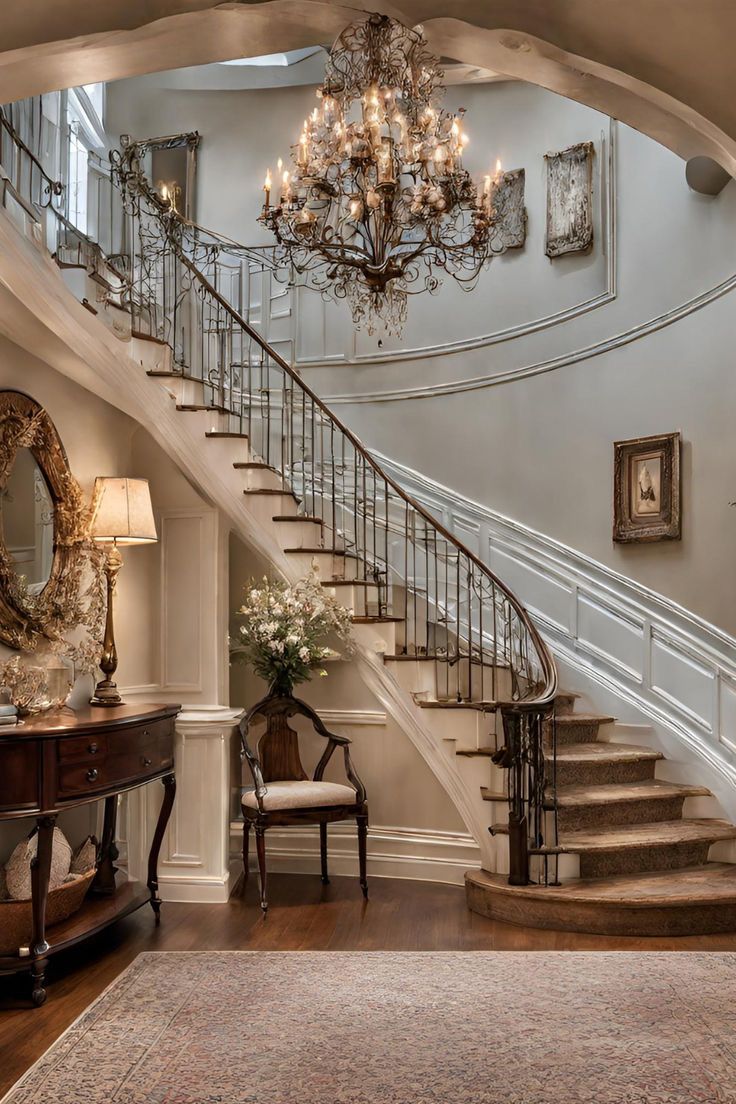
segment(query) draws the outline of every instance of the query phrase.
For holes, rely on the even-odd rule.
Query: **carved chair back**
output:
[[[287,717],[282,714],[272,714],[267,717],[266,727],[257,744],[257,751],[261,766],[263,780],[266,784],[272,781],[302,781],[308,778],[301,761],[299,749],[299,737],[297,732],[289,726]]]

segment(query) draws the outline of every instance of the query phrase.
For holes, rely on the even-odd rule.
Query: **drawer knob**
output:
[[[86,777],[89,782],[93,782],[97,780],[98,776],[98,770],[95,768],[90,768],[86,773]]]
[[[150,734],[148,729],[144,729],[143,732],[143,737],[149,737]]]
[[[142,763],[144,767],[148,767],[152,765],[152,760],[151,758],[147,756],[143,756],[142,759]]]
[[[95,742],[91,742],[88,746],[88,752],[91,754],[96,754],[98,750],[98,744]]]

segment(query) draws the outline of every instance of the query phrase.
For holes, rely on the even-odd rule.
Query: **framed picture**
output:
[[[527,212],[524,201],[525,195],[525,170],[522,168],[503,172],[496,182],[492,193],[494,211],[497,219],[491,230],[493,239],[492,246],[494,253],[501,253],[511,249],[520,249],[525,245],[527,230]]]
[[[570,253],[585,251],[593,246],[592,174],[594,144],[588,141],[570,147],[562,151],[545,155],[547,173],[546,252],[547,257],[554,258]]]
[[[644,542],[681,539],[680,433],[674,433],[618,442],[614,443],[614,511],[613,540],[617,542]]]

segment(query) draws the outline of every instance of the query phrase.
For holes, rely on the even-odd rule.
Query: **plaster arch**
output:
[[[736,27],[736,8],[726,0],[673,0],[664,21],[659,0],[610,0],[594,5],[585,0],[455,0],[452,19],[447,17],[445,0],[403,0],[396,4],[381,2],[366,5],[357,0],[275,0],[217,3],[212,0],[112,0],[103,6],[91,0],[33,0],[4,14],[4,51],[0,56],[0,102],[66,87],[249,55],[296,49],[332,40],[361,11],[379,9],[411,25],[422,21],[433,46],[458,59],[535,83],[621,119],[686,158],[708,156],[736,176],[736,113],[730,47]]]

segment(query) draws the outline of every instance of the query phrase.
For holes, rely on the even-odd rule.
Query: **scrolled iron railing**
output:
[[[300,502],[300,511],[321,523],[325,550],[337,554],[346,565],[344,574],[362,595],[362,616],[398,621],[398,659],[434,663],[437,700],[501,714],[504,741],[495,758],[509,773],[510,882],[550,881],[550,857],[557,854],[554,705],[557,683],[554,661],[524,607],[505,585],[470,549],[386,473],[361,443],[308,386],[249,317],[252,294],[242,284],[255,270],[272,273],[268,255],[239,247],[188,222],[160,200],[144,176],[133,142],[112,159],[112,177],[121,197],[120,242],[107,255],[124,282],[124,301],[132,316],[134,331],[164,339],[172,348],[174,373],[198,391],[195,406],[225,420],[227,431],[247,437],[250,460],[267,466]],[[241,264],[234,279],[232,257],[246,258],[247,277]],[[5,133],[13,134],[6,117],[0,116]],[[36,207],[39,189],[25,199]]]

